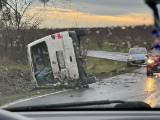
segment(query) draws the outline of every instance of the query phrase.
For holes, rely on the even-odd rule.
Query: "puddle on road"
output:
[[[156,82],[154,78],[150,77],[148,77],[145,82],[144,87],[144,91],[149,93],[152,92],[156,91]]]
[[[137,94],[136,94],[132,97],[136,98],[137,96],[137,99],[143,101],[147,103],[152,107],[154,107],[158,102],[157,98],[160,96],[160,94],[158,86],[160,86],[160,79],[159,77],[159,81],[156,76],[154,77],[148,77],[147,79],[146,74],[144,68],[143,69],[137,70],[134,74],[132,73],[128,73],[121,75],[116,76],[109,78],[103,79],[99,86],[101,88],[99,89],[104,88],[100,85],[107,86],[108,88],[110,87],[111,89],[116,87],[117,88],[126,88],[124,89],[128,91],[133,90],[137,90]],[[127,97],[131,97],[131,95],[127,95]],[[137,89],[134,88],[137,87]],[[134,91],[133,93],[135,93]]]
[[[106,79],[101,80],[104,81],[100,83],[98,84],[101,85],[101,83],[104,85],[104,84],[107,85],[121,85],[125,87],[126,87],[126,83],[128,87],[130,83],[131,84],[134,84],[140,81],[139,79],[144,79],[144,76],[138,74],[138,75],[133,74],[135,75],[131,74],[123,74],[125,75],[121,75]]]
[[[147,96],[145,100],[143,101],[148,104],[152,107],[156,106],[158,100],[157,99],[158,95],[157,92],[156,79],[155,79],[152,77],[148,77],[145,82],[144,87],[144,92],[147,92]]]

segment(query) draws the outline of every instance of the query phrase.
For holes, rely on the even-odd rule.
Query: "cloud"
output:
[[[127,14],[135,12],[149,12],[149,8],[144,4],[144,0],[71,0],[73,5],[73,9],[79,12],[89,13],[93,14],[102,15],[120,15]]]
[[[69,7],[65,7],[61,5],[63,4],[57,3],[58,5],[55,9],[52,5],[52,7],[46,7],[44,8],[40,6],[35,7],[31,9],[29,13],[32,14],[37,11],[41,11],[44,16],[45,19],[41,27],[48,27],[52,28],[63,27],[89,27],[108,26],[127,25],[148,24],[152,24],[152,17],[151,10],[144,4],[143,0],[70,0],[70,3]]]
[[[71,12],[74,10],[70,9],[57,8],[53,7],[43,7],[39,6],[35,6],[33,7],[28,11],[31,12],[36,12],[41,11],[45,13],[45,12],[49,13],[52,12],[50,13],[55,12],[64,12],[62,13],[67,12]]]
[[[149,14],[138,12],[140,13],[130,13],[122,15],[98,15],[86,13],[78,12],[71,10],[67,10],[67,12],[60,12],[64,10],[61,9],[57,11],[54,11],[52,7],[51,9],[53,10],[47,10],[46,13],[46,19],[42,26],[40,27],[50,27],[54,28],[61,27],[87,27],[108,26],[126,25],[130,25],[147,24],[151,24],[152,22],[152,18]]]

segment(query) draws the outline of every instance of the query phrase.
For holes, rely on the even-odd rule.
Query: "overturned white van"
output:
[[[29,64],[31,71],[33,80],[40,86],[42,85],[51,84],[55,84],[59,83],[61,85],[73,86],[86,85],[90,84],[95,82],[95,77],[89,77],[86,72],[83,66],[83,60],[81,55],[80,46],[80,37],[85,35],[85,31],[79,30],[81,31],[66,31],[57,33],[44,37],[33,42],[29,44],[28,45],[28,51],[27,49],[28,54],[28,58]]]

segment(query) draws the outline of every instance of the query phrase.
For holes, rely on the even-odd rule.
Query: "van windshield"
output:
[[[37,81],[38,84],[40,85],[46,83],[51,83],[49,82],[53,83],[54,82],[52,69],[49,56],[49,52],[47,46],[45,42],[41,42],[43,43],[40,43],[36,45],[31,47],[32,61],[33,61],[34,71],[35,77]]]
[[[32,59],[34,64],[34,68],[35,72],[42,70],[46,67],[50,65],[50,62],[48,50],[45,42],[41,42],[43,43],[40,43],[36,45],[31,48]]]

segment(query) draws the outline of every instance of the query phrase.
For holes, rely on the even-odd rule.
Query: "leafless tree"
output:
[[[3,35],[5,40],[5,47],[7,51],[8,49],[6,48],[10,48],[9,51],[10,54],[14,60],[15,62],[17,59],[17,57],[22,58],[20,55],[23,50],[24,52],[24,44],[25,38],[22,33],[22,30],[27,29],[31,29],[37,27],[42,21],[41,17],[42,15],[41,11],[40,10],[31,14],[32,13],[28,13],[35,7],[33,7],[35,4],[35,0],[25,1],[27,0],[8,0],[6,1],[2,0],[3,6],[2,8],[1,6],[1,14],[2,18],[1,21],[2,21],[4,25],[4,29],[3,30],[5,31]]]

